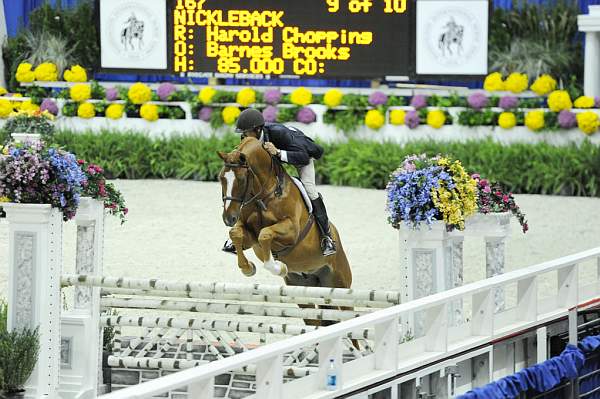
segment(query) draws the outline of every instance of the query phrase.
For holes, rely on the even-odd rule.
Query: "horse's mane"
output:
[[[254,137],[249,136],[244,138],[238,146],[237,150],[246,156],[250,164],[260,163],[267,168],[272,168],[272,172],[281,179],[285,179],[287,172],[280,161],[275,157],[270,156],[268,152],[264,149],[260,140]]]

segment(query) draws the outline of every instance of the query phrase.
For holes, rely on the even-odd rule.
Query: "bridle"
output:
[[[265,212],[266,207],[263,201],[271,195],[277,190],[278,185],[276,184],[274,189],[269,192],[262,198],[260,198],[266,190],[261,183],[253,169],[247,164],[225,162],[223,166],[233,169],[237,169],[242,168],[247,169],[246,176],[246,186],[241,197],[225,196],[222,197],[224,205],[227,200],[241,203],[240,209],[247,205],[251,204],[252,202],[256,201],[261,209]],[[254,180],[258,180],[260,187],[259,192],[249,199],[246,199],[251,184],[254,189]],[[271,165],[271,172],[273,169],[273,159]]]

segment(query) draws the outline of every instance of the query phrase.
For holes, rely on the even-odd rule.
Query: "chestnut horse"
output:
[[[257,256],[264,264],[264,268],[274,274],[283,277],[287,285],[296,285],[341,288],[351,288],[352,274],[337,229],[331,224],[332,236],[338,245],[336,254],[326,257],[322,255],[319,232],[313,217],[308,211],[298,188],[283,168],[278,160],[272,157],[262,146],[262,142],[252,137],[246,137],[232,153],[218,153],[224,164],[219,176],[222,187],[222,194],[224,205],[223,220],[227,226],[232,227],[229,234],[237,253],[238,265],[244,275],[251,276],[255,274],[256,266],[244,256],[244,250],[252,248]]]

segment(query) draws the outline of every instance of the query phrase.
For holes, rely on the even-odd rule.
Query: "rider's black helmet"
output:
[[[236,132],[241,133],[253,130],[260,127],[264,126],[265,122],[264,118],[261,112],[257,110],[252,108],[248,108],[241,112],[237,120],[236,127]]]

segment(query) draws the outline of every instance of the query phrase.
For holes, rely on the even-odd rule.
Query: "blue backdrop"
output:
[[[27,25],[29,21],[28,16],[31,11],[48,1],[54,6],[59,1],[62,7],[71,7],[84,0],[1,0],[3,2],[7,24],[7,28],[9,36],[15,36],[20,28]],[[253,81],[233,79],[227,79],[225,84],[249,84],[274,85],[285,85],[296,86],[305,85],[312,86],[367,87],[370,85],[370,81],[352,80],[318,80],[316,79],[300,80],[277,79],[262,81],[264,80]],[[168,79],[172,81],[173,77],[150,75],[105,74],[104,74],[96,74],[95,78],[101,80],[132,81],[140,80],[141,81],[151,82],[162,81]],[[579,5],[582,13],[588,13],[588,5],[600,4],[600,0],[578,0]],[[512,9],[512,0],[493,0],[493,6],[497,8],[501,8]],[[529,0],[530,3],[551,3],[557,0]],[[481,82],[473,82],[466,84],[471,87],[481,87]],[[207,79],[192,79],[197,83],[205,83]],[[175,79],[186,83],[190,79]],[[452,84],[446,81],[438,83]],[[428,81],[431,83],[437,83],[439,82]],[[465,83],[458,83],[456,84],[465,85]]]

